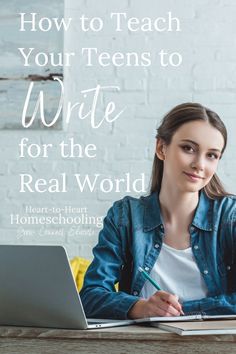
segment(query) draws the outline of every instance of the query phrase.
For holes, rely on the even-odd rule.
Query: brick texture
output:
[[[225,122],[229,132],[228,148],[219,166],[219,174],[230,192],[236,193],[235,181],[236,177],[235,155],[236,103],[236,67],[235,22],[236,2],[227,0],[198,1],[188,0],[144,0],[99,1],[93,0],[76,1],[65,0],[65,16],[73,18],[73,24],[70,30],[64,34],[64,51],[77,53],[70,67],[64,68],[65,104],[69,101],[73,103],[81,100],[81,90],[94,87],[98,84],[105,86],[115,85],[120,87],[120,92],[104,91],[99,98],[97,114],[103,115],[107,102],[114,100],[118,110],[127,107],[118,120],[111,124],[105,123],[98,129],[91,129],[89,120],[78,120],[78,109],[73,111],[70,124],[59,130],[42,131],[4,130],[0,131],[1,148],[0,153],[0,198],[1,202],[0,227],[0,243],[64,244],[71,256],[78,255],[91,258],[91,250],[95,243],[100,229],[91,220],[84,224],[60,225],[10,225],[10,214],[26,216],[26,206],[64,209],[66,205],[74,208],[87,207],[87,216],[103,217],[113,202],[127,194],[138,195],[132,191],[128,193],[121,188],[120,192],[103,193],[97,188],[92,192],[86,191],[80,192],[73,176],[76,172],[82,176],[99,174],[103,177],[123,178],[128,171],[133,179],[138,178],[142,172],[145,176],[147,189],[149,180],[155,145],[155,129],[164,113],[177,104],[188,101],[200,102],[217,111]],[[153,18],[164,15],[169,11],[180,19],[181,32],[149,33],[132,33],[127,30],[116,33],[109,18],[110,12],[126,12],[129,17],[136,16],[140,18],[147,16]],[[81,47],[97,47],[99,52],[105,51],[112,54],[116,52],[140,52],[150,51],[152,55],[152,65],[148,67],[136,67],[116,66],[100,67],[97,63],[92,67],[85,67],[86,59],[81,57]],[[55,179],[63,172],[68,175],[68,193],[19,193],[19,173],[29,173],[35,178]],[[97,145],[96,158],[61,158],[59,151],[59,143],[63,140],[68,142],[72,136],[75,142],[84,146],[90,143]],[[41,144],[54,144],[47,158],[19,158],[18,145],[22,137],[27,137],[29,141]],[[79,24],[79,17],[83,14],[92,17],[100,16],[104,21],[104,31],[82,33]],[[183,54],[183,61],[180,67],[161,67],[157,53],[162,49]],[[80,217],[82,213],[76,212],[67,214],[61,211],[61,216]],[[58,216],[58,212],[47,215]],[[2,94],[2,105],[5,99]]]

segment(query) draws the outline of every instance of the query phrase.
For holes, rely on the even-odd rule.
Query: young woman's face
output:
[[[163,183],[167,182],[167,186],[175,186],[183,192],[197,192],[209,183],[209,182],[216,171],[224,144],[224,139],[221,133],[215,128],[207,122],[199,120],[184,124],[175,132],[169,145],[164,145],[162,148],[164,159]]]

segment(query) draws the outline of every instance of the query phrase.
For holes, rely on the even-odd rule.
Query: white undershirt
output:
[[[191,247],[183,250],[177,250],[163,243],[159,256],[150,273],[150,275],[159,285],[162,290],[166,291],[179,296],[180,301],[194,300],[206,297],[207,289],[204,281],[195,260]],[[148,298],[158,290],[148,281],[146,281],[141,291],[140,296],[144,298]]]

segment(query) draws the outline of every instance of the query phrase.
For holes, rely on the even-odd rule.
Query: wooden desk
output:
[[[128,353],[139,354],[160,353],[164,354],[175,353],[187,354],[202,353],[214,354],[227,353],[231,354],[236,353],[236,335],[193,336],[187,337],[182,337],[176,334],[165,332],[155,328],[136,326],[128,326],[105,329],[87,330],[65,330],[38,328],[10,327],[0,327],[0,354],[22,354],[20,353],[28,354],[60,354],[64,353],[79,354],[94,353],[115,354],[120,353],[124,354]]]

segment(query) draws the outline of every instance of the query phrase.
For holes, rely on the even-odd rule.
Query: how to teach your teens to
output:
[[[236,197],[226,192],[216,173],[217,167],[225,149],[227,141],[227,133],[225,125],[216,113],[198,103],[184,103],[173,108],[163,119],[157,131],[155,153],[149,195],[138,198],[126,197],[114,203],[104,220],[103,228],[100,232],[98,243],[93,250],[94,258],[87,271],[80,294],[87,318],[109,318],[113,319],[140,318],[156,316],[177,316],[183,313],[202,312],[210,315],[217,314],[236,314]],[[140,274],[139,267],[143,268],[148,275],[160,285],[160,292]],[[118,282],[118,292],[114,287]]]

